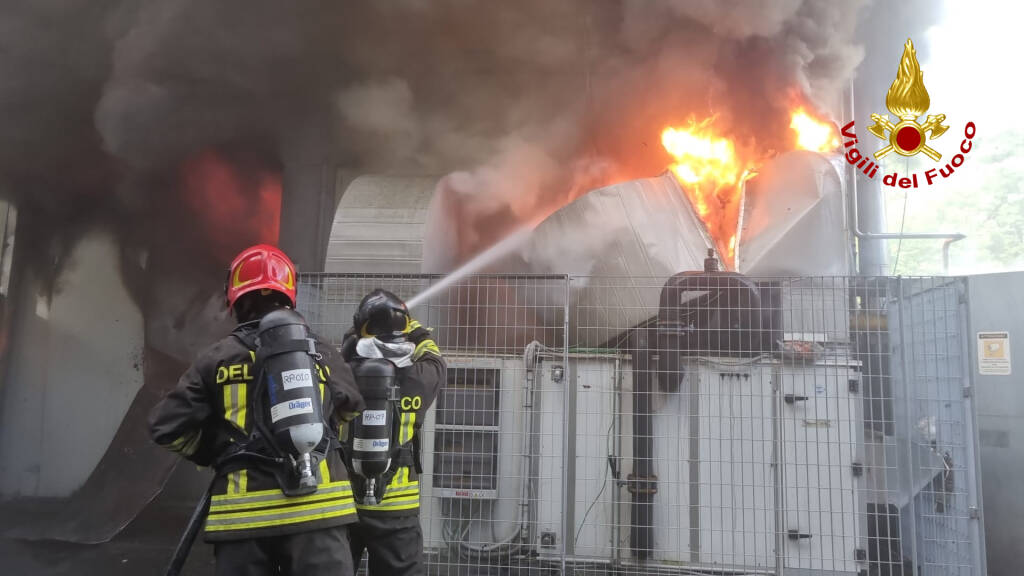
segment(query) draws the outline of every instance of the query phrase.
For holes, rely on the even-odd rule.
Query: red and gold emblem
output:
[[[912,41],[907,39],[896,78],[887,92],[886,105],[889,111],[900,119],[895,125],[887,115],[872,114],[871,119],[876,123],[867,130],[881,140],[886,140],[890,143],[873,154],[876,159],[880,159],[893,151],[907,157],[923,152],[935,161],[940,159],[942,155],[927,145],[928,139],[938,138],[948,130],[948,126],[942,125],[946,118],[946,114],[928,115],[923,125],[916,120],[927,111],[930,105],[930,98],[923,82],[923,73],[920,68]]]

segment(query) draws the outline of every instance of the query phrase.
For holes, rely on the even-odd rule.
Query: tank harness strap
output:
[[[237,448],[226,454],[214,465],[215,473],[220,476],[244,468],[255,467],[274,476],[283,491],[288,492],[290,478],[287,472],[288,463],[286,459],[268,455],[276,450],[269,438],[264,438],[257,426],[248,440],[237,444]],[[310,453],[315,473],[319,476],[319,463],[327,458],[330,452],[336,450],[341,451],[342,446],[332,426],[325,426],[325,433],[323,439]],[[314,338],[288,340],[277,344],[271,354],[276,355],[282,353],[295,351],[308,353],[319,360],[320,356],[316,350]],[[255,363],[258,367],[267,356],[265,348],[257,347],[255,331],[235,331],[231,333],[249,350],[255,353]]]
[[[256,334],[252,331],[245,331],[237,330],[232,332],[232,336],[239,340],[240,343],[250,351],[254,351],[257,349],[256,342]]]
[[[407,467],[413,467],[419,474],[421,471],[416,454],[417,450],[412,442],[400,446],[393,452],[391,465],[388,470],[382,477],[382,484],[386,488],[400,469]]]
[[[316,350],[316,344],[314,339],[310,338],[304,339],[295,339],[287,340],[275,343],[272,350],[267,350],[267,347],[260,347],[255,349],[257,363],[260,363],[268,357],[291,352],[303,352],[313,357],[319,361],[322,355]]]
[[[419,434],[414,434],[412,441],[411,453],[414,468],[417,474],[423,474],[421,458],[421,442]]]

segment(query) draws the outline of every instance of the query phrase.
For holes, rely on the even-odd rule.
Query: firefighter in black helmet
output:
[[[357,568],[363,552],[367,550],[369,576],[408,576],[425,574],[422,533],[419,520],[420,430],[426,412],[433,402],[445,378],[446,364],[430,332],[411,317],[404,302],[389,291],[376,289],[363,298],[353,318],[353,325],[346,336],[342,349],[343,358],[352,364],[358,376],[360,363],[372,358],[390,360],[395,366],[395,393],[392,398],[395,416],[391,421],[390,466],[380,479],[380,488],[368,498],[364,494],[365,480],[353,471],[352,478],[359,523],[350,530],[351,551]],[[347,426],[346,445],[351,447],[354,426]],[[362,423],[358,416],[354,423]]]

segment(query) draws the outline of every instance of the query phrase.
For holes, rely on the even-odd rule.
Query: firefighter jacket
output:
[[[412,355],[413,364],[396,370],[399,385],[398,416],[395,420],[396,430],[392,431],[395,448],[392,453],[392,465],[385,476],[386,486],[383,497],[377,505],[356,504],[360,516],[371,515],[381,517],[418,515],[420,503],[419,477],[421,472],[419,457],[420,432],[427,411],[434,401],[446,377],[446,364],[437,345],[426,330],[413,320],[410,327],[416,347]],[[353,346],[347,346],[347,360],[350,356]],[[359,357],[353,357],[352,361],[357,362]],[[424,334],[417,338],[416,334]]]
[[[208,466],[249,440],[253,429],[255,378],[254,326],[237,328],[232,334],[203,351],[173,389],[155,406],[150,415],[151,435],[155,442],[202,466]],[[211,504],[205,523],[205,539],[212,542],[281,535],[348,524],[357,520],[348,474],[337,449],[327,449],[326,457],[318,465],[319,485],[315,493],[296,497],[285,496],[273,474],[260,465],[245,463],[219,471],[214,481]],[[362,409],[362,398],[355,387],[351,368],[326,346],[317,345],[322,358],[317,364],[323,413],[331,431],[340,432],[342,422]]]

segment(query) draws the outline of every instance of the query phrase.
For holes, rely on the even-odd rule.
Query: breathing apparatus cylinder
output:
[[[353,371],[357,385],[364,399],[366,407],[362,414],[352,422],[352,468],[356,474],[366,479],[366,488],[363,503],[372,505],[378,503],[376,495],[377,482],[387,471],[391,463],[391,448],[394,413],[394,402],[397,398],[396,369],[393,363],[384,359],[366,359],[354,364]]]
[[[269,430],[276,445],[293,458],[300,487],[315,489],[317,483],[310,454],[322,441],[325,433],[315,360],[318,356],[306,322],[301,315],[291,309],[278,309],[264,316],[259,323],[257,338],[257,361],[260,367],[259,372],[264,380],[269,408]]]

